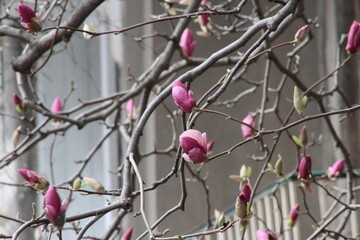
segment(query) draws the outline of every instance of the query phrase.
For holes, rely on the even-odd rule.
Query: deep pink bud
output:
[[[34,171],[27,169],[18,169],[19,174],[25,179],[27,185],[32,187],[38,190],[44,190],[48,188],[49,184],[49,183],[46,178]]]
[[[67,207],[67,200],[65,200],[62,204],[60,198],[54,186],[50,186],[46,193],[45,198],[45,212],[46,216],[50,222],[56,226],[61,227],[64,225],[65,221],[65,214]]]
[[[298,171],[299,171],[298,179],[303,180],[307,180],[311,178],[311,161],[312,161],[310,156],[308,155],[306,155],[301,158]]]
[[[132,227],[131,227],[127,229],[124,233],[121,238],[121,240],[130,240],[132,235],[133,229]]]
[[[54,113],[58,113],[63,111],[63,109],[61,101],[59,97],[56,97],[53,102],[52,105],[51,111]]]
[[[41,30],[42,29],[42,25],[41,21],[36,13],[33,9],[26,5],[21,3],[19,3],[18,8],[18,12],[21,19],[21,25],[30,32],[37,32]]]
[[[345,160],[343,159],[339,159],[341,160],[337,160],[328,170],[327,175],[329,179],[336,178],[344,171],[345,165]]]
[[[19,174],[22,176],[29,185],[34,185],[38,183],[39,183],[38,174],[34,171],[27,169],[18,169]]]
[[[15,105],[21,105],[22,103],[22,101],[20,97],[15,93],[12,94],[13,101]]]
[[[242,124],[241,126],[241,130],[244,138],[250,137],[254,135],[254,131],[246,125]],[[249,113],[242,121],[247,124],[253,127],[254,129],[256,126],[256,124],[251,113]]]
[[[247,179],[243,181],[243,185],[241,189],[240,196],[243,196],[246,203],[246,204],[251,201],[250,200],[252,192],[252,187],[249,180]]]
[[[256,231],[256,236],[257,240],[276,240],[276,237],[271,233],[261,229],[260,229]]]
[[[298,215],[300,208],[300,206],[297,202],[289,212],[288,217],[288,223],[290,227],[293,227],[296,223],[297,217],[298,219]]]
[[[193,39],[193,35],[190,29],[188,28],[186,28],[183,33],[180,40],[180,46],[184,55],[188,57],[192,56],[193,53],[195,49],[196,43],[197,42]]]
[[[192,162],[196,164],[204,162],[206,160],[207,148],[207,138],[206,133],[200,134],[202,133],[197,130],[189,129],[182,133],[179,137],[180,144],[183,149],[184,153],[183,154],[183,158],[187,161],[188,161]]]
[[[133,119],[136,114],[137,108],[135,104],[133,99],[131,99],[127,101],[125,109],[126,109],[127,115],[129,118],[132,117],[133,117]]]
[[[346,50],[350,53],[352,54],[356,53],[358,48],[360,44],[360,25],[358,22],[354,21],[353,22],[349,30],[348,34]]]
[[[192,109],[192,108],[196,106],[196,102],[192,91],[187,89],[185,85],[179,81],[177,79],[172,85],[172,96],[175,103],[181,110],[187,113],[191,113]]]

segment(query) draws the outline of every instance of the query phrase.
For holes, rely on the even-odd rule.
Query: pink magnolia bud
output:
[[[246,178],[243,182],[243,185],[241,189],[240,195],[243,195],[246,202],[246,203],[250,202],[250,200],[252,192],[252,187],[249,180],[247,179]]]
[[[294,37],[295,41],[300,42],[306,37],[309,31],[309,25],[304,25],[306,26],[301,27],[296,33]]]
[[[260,229],[256,231],[256,236],[257,240],[276,240],[276,237],[271,233],[261,229]]]
[[[121,240],[130,240],[132,235],[133,229],[132,227],[131,227],[127,229],[124,233],[121,238]]]
[[[191,113],[192,109],[192,108],[196,106],[196,102],[192,91],[187,89],[185,85],[179,81],[175,80],[172,86],[172,96],[175,104],[183,111],[187,113]]]
[[[59,97],[56,97],[53,102],[52,105],[51,111],[54,113],[58,113],[63,111],[63,109],[61,101]]]
[[[130,118],[134,118],[136,114],[137,110],[137,108],[135,104],[133,99],[131,99],[127,101],[125,109],[126,109],[127,116]]]
[[[352,54],[356,53],[358,48],[360,45],[360,23],[353,21],[353,22],[349,30],[348,34],[346,50],[348,51],[348,53]]]
[[[190,29],[188,28],[186,28],[183,33],[180,40],[180,46],[184,55],[188,57],[192,56],[193,53],[195,49],[196,43],[197,42],[193,39],[193,35]]]
[[[298,219],[298,214],[300,207],[300,206],[297,202],[289,212],[288,217],[288,223],[290,227],[293,227],[296,223],[297,217]]]
[[[254,131],[246,125],[242,124],[241,126],[241,130],[244,138],[250,137],[254,135]],[[247,124],[253,127],[254,129],[256,126],[256,124],[251,113],[249,113],[242,121]]]
[[[201,133],[201,132],[197,130],[189,129],[182,133],[179,137],[180,144],[184,152],[182,156],[187,161],[192,162],[196,164],[204,162],[206,160],[207,148],[207,143],[208,145],[206,133]]]
[[[61,227],[64,225],[65,221],[65,213],[68,205],[66,199],[62,204],[60,198],[54,186],[50,186],[46,193],[45,198],[45,213],[47,218],[50,222],[56,226]]]
[[[328,170],[327,175],[329,179],[337,178],[344,170],[345,166],[345,160],[343,159],[339,159],[341,160],[337,160]]]
[[[299,172],[298,179],[303,180],[309,180],[311,177],[311,161],[312,161],[310,156],[308,155],[306,155],[301,158],[298,171]]]
[[[18,12],[21,19],[21,25],[30,32],[37,32],[41,30],[42,28],[42,23],[40,19],[33,9],[26,5],[21,3],[19,3],[18,8]]]
[[[20,97],[15,93],[12,94],[13,101],[15,105],[21,105],[22,103],[22,101]]]
[[[18,169],[19,174],[23,177],[26,182],[27,185],[39,190],[44,190],[48,188],[49,184],[47,180],[42,176],[36,172],[28,169]]]
[[[247,207],[247,203],[244,196],[240,194],[237,198],[235,204],[235,208],[236,216],[241,219],[245,219],[248,214]]]

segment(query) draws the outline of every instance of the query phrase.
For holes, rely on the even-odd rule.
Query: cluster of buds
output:
[[[179,81],[176,80],[172,85],[172,96],[175,104],[183,111],[187,113],[191,113],[192,109],[192,108],[196,106],[196,102],[192,91],[188,89],[187,89],[185,85]]]
[[[360,45],[360,23],[353,21],[352,25],[350,27],[348,34],[347,41],[346,50],[348,53],[349,54],[355,54],[357,51]]]
[[[36,32],[41,31],[42,27],[42,23],[38,15],[33,9],[26,5],[21,3],[19,3],[18,8],[18,13],[21,19],[21,25],[29,32]]]
[[[256,239],[259,240],[275,240],[277,239],[274,235],[273,233],[260,229],[259,228],[256,232]]]
[[[60,198],[54,186],[50,185],[46,178],[34,171],[27,169],[18,169],[19,174],[25,179],[27,185],[32,187],[37,190],[42,191],[46,191],[44,201],[45,205],[44,210],[45,210],[45,214],[50,223],[57,227],[61,228],[65,223],[65,214],[68,204],[67,200],[63,200],[62,204]]]
[[[242,185],[239,196],[237,198],[235,204],[235,209],[237,217],[240,219],[240,224],[244,226],[246,226],[249,218],[251,215],[250,207],[250,203],[252,192],[252,188],[249,179],[245,179],[242,183]]]
[[[250,113],[241,121],[244,123],[246,123],[241,125],[241,129],[243,136],[244,139],[250,137],[254,135],[254,128],[256,128],[256,124],[251,113]],[[252,128],[248,127],[251,126]],[[247,124],[248,125],[244,125],[246,124]]]
[[[188,28],[186,28],[182,34],[180,41],[180,46],[183,54],[187,57],[191,57],[194,51],[195,51],[196,43],[196,42],[193,37],[192,31]]]
[[[343,159],[338,159],[333,165],[329,167],[327,174],[328,179],[333,180],[334,180],[342,174],[345,168],[345,160]]]
[[[207,152],[210,151],[213,146],[213,141],[207,141],[207,134],[205,133],[201,133],[200,131],[192,129],[191,129],[184,131],[179,137],[180,144],[184,152],[182,156],[187,161],[191,162],[195,164],[203,163],[206,159]]]
[[[42,191],[46,190],[49,186],[49,183],[46,178],[34,171],[27,169],[18,169],[19,174],[23,177],[26,182],[26,186],[30,186],[37,190]]]
[[[48,220],[55,226],[61,228],[65,223],[65,213],[67,209],[68,205],[68,203],[66,199],[61,203],[61,202],[60,198],[54,186],[50,186],[45,195],[45,213]]]
[[[289,227],[293,227],[296,223],[297,217],[298,219],[298,215],[300,208],[300,206],[297,202],[291,209],[289,212],[288,217],[288,223]]]

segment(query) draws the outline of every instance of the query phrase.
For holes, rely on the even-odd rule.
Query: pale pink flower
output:
[[[129,99],[126,104],[126,105],[125,109],[128,117],[131,118],[135,118],[137,114],[137,107],[133,99]]]

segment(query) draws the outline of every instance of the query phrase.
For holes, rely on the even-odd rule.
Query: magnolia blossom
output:
[[[36,172],[28,169],[18,169],[19,174],[24,178],[27,184],[27,185],[39,190],[44,190],[48,188],[49,184],[47,180],[42,176]]]
[[[21,3],[19,3],[18,8],[18,13],[21,19],[21,25],[30,32],[37,32],[41,30],[42,28],[42,23],[38,15],[33,9],[26,5]]]
[[[184,152],[182,156],[187,161],[192,162],[196,164],[204,162],[206,160],[207,148],[208,145],[206,132],[201,134],[201,132],[197,130],[189,129],[182,133],[179,137],[180,144]]]
[[[195,49],[196,43],[197,42],[193,39],[193,35],[190,29],[188,28],[186,28],[183,33],[180,40],[180,46],[184,55],[188,57],[192,56],[193,53]]]
[[[46,193],[45,198],[45,213],[48,220],[54,225],[58,227],[62,227],[64,225],[65,221],[65,213],[68,205],[67,200],[64,200],[62,204],[59,196],[54,186],[50,186]]]
[[[339,159],[341,160],[337,160],[333,165],[329,167],[327,174],[328,178],[331,179],[338,177],[344,170],[345,166],[345,160],[343,159]]]
[[[131,227],[127,229],[122,236],[120,240],[130,240],[132,235],[133,229],[132,227]]]
[[[356,53],[358,48],[360,45],[360,23],[353,21],[348,33],[346,50],[350,53],[352,54]]]
[[[13,93],[12,96],[13,101],[16,107],[17,112],[20,112],[18,113],[23,114],[25,112],[25,108],[24,110],[22,99],[15,93]]]
[[[172,96],[175,104],[183,111],[189,114],[192,110],[192,108],[196,106],[196,102],[192,91],[187,89],[185,85],[179,81],[176,80],[172,85]]]
[[[261,229],[260,229],[256,231],[256,236],[257,240],[276,240],[276,237],[271,233]]]
[[[61,101],[59,97],[57,96],[54,100],[52,104],[51,111],[54,113],[58,113],[63,111],[63,109]]]
[[[137,112],[137,107],[133,99],[129,99],[126,104],[125,108],[128,118],[134,118],[132,119],[136,118]]]
[[[311,160],[312,162],[310,155],[305,155],[301,158],[298,171],[299,172],[298,179],[303,180],[307,180],[311,178]]]
[[[294,226],[296,223],[297,217],[298,219],[298,214],[300,207],[300,206],[297,202],[291,209],[289,212],[288,217],[288,222],[290,227]]]
[[[295,41],[300,42],[306,37],[309,31],[309,25],[304,25],[306,26],[301,27],[296,33],[294,37]]]
[[[244,124],[241,125],[241,130],[244,138],[250,137],[254,135],[254,131],[251,128]],[[256,126],[256,124],[251,113],[249,113],[242,121],[247,124],[253,127],[254,129]]]

